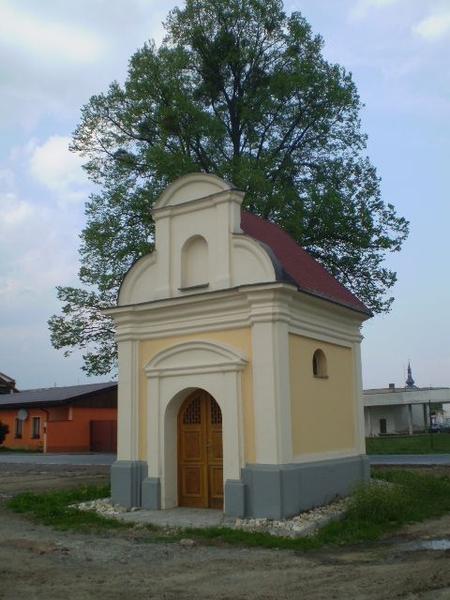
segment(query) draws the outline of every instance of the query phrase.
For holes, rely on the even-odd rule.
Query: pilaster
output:
[[[138,342],[130,340],[124,340],[119,343],[118,356],[119,369],[118,390],[118,460],[127,460],[131,461],[138,460],[139,456],[139,413],[138,366],[139,362],[138,357]]]
[[[155,238],[157,246],[157,260],[157,264],[155,294],[156,298],[166,298],[171,296],[171,278],[173,269],[171,263],[171,248],[170,243],[171,239],[170,232],[170,220],[169,216],[158,216],[155,220]]]
[[[362,382],[361,346],[359,342],[354,342],[352,345],[354,372],[354,378],[355,386],[354,390],[355,404],[355,447],[358,452],[362,454],[366,454],[365,441],[365,432],[364,409]]]
[[[282,464],[292,460],[291,399],[290,392],[289,361],[289,347],[288,324],[282,316],[283,311],[281,306],[274,305],[274,297],[270,297],[265,304],[252,304],[251,314],[252,324],[253,386],[255,425],[255,438],[256,462],[260,464]]]

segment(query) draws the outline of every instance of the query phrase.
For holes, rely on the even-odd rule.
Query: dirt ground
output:
[[[51,490],[71,488],[86,484],[99,485],[108,484],[110,467],[104,466],[40,465],[6,463],[2,463],[0,455],[0,497],[4,495],[8,496],[18,493],[32,491],[37,493]]]
[[[91,535],[55,531],[7,510],[5,504],[6,497],[18,491],[52,489],[71,486],[86,482],[103,482],[107,477],[107,467],[44,467],[34,468],[0,465],[0,600],[16,600],[27,597],[31,600],[67,600],[216,599],[270,599],[333,600],[373,599],[438,600],[450,599],[450,551],[405,551],[402,546],[405,541],[430,538],[450,538],[450,517],[409,527],[393,539],[371,545],[303,554],[279,550],[272,551],[224,546],[197,545],[188,548],[178,543],[167,544],[151,544],[140,529]]]

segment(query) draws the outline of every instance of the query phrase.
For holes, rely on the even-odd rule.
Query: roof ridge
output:
[[[64,389],[84,387],[96,385],[112,385],[117,384],[117,381],[109,381],[107,382],[88,383],[80,384],[76,384],[65,386],[56,386],[32,388],[23,389],[18,393],[29,392],[33,392],[51,390],[60,389]]]

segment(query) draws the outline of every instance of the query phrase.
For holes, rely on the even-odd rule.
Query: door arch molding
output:
[[[199,388],[209,393],[215,400],[221,409],[223,426],[223,481],[240,479],[241,469],[244,465],[243,421],[241,395],[242,391],[241,374],[248,361],[242,353],[228,346],[206,341],[194,340],[174,345],[156,354],[145,368],[147,379],[147,452],[148,478],[154,482],[159,481],[162,509],[178,506],[178,474],[177,447],[178,413],[183,402],[192,391]]]

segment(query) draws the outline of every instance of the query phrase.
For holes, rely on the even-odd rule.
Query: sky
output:
[[[150,38],[159,43],[163,36],[162,20],[176,2],[155,0],[20,0],[0,0],[0,371],[16,379],[19,389],[95,382],[108,377],[90,378],[81,370],[82,360],[79,351],[68,358],[51,347],[46,320],[60,309],[55,290],[56,285],[77,285],[79,235],[85,223],[84,203],[93,188],[84,175],[81,158],[67,149],[82,108],[91,95],[105,91],[112,80],[124,81],[129,57]],[[398,281],[392,292],[396,299],[390,314],[375,317],[363,326],[363,387],[383,387],[389,383],[404,384],[407,364],[410,359],[417,386],[450,386],[450,281],[449,204],[450,150],[450,1],[437,0],[285,0],[286,12],[300,11],[325,41],[324,53],[327,59],[342,65],[351,72],[364,106],[361,116],[363,129],[368,135],[368,155],[381,176],[383,200],[393,203],[398,211],[411,222],[411,233],[401,252],[388,257],[387,265],[398,273]]]

